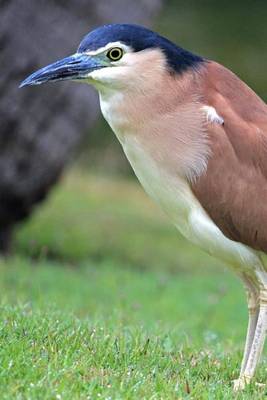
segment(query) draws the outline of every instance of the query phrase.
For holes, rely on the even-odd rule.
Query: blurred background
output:
[[[1,260],[1,292],[7,301],[54,302],[60,307],[66,307],[68,301],[80,316],[89,312],[109,314],[115,308],[135,315],[136,321],[152,326],[154,321],[173,321],[173,327],[178,321],[184,321],[180,332],[189,331],[196,340],[204,340],[208,343],[221,334],[236,341],[243,337],[246,321],[246,311],[241,286],[221,264],[185,241],[144,193],[133,174],[115,137],[101,116],[96,92],[90,86],[71,83],[65,83],[18,89],[19,83],[33,71],[73,52],[84,35],[98,25],[113,22],[133,22],[151,27],[183,47],[224,64],[249,84],[263,99],[267,100],[267,31],[266,24],[267,2],[256,0],[217,1],[213,0],[123,0],[38,0],[0,0],[0,250],[10,258]],[[90,268],[90,275],[80,275],[72,286],[74,275],[69,272],[62,274],[61,269],[81,271],[84,266]],[[202,316],[187,318],[192,307],[202,308]],[[94,299],[74,298],[74,293],[94,293]],[[192,291],[192,303],[182,306],[186,293]],[[158,308],[158,315],[151,308],[151,297]],[[157,304],[164,292],[167,300]],[[149,288],[155,283],[154,298]],[[94,275],[93,271],[102,271],[103,275]],[[83,286],[86,277],[89,286]],[[127,276],[123,275],[125,270],[130,271]],[[177,292],[172,285],[176,281]],[[135,282],[131,290],[131,281]]]
[[[155,253],[153,244],[139,248],[138,242],[149,242],[152,234],[146,235],[143,229],[148,229],[149,220],[146,215],[150,212],[154,224],[162,224],[159,214],[142,193],[118,143],[100,114],[97,94],[90,86],[67,83],[18,90],[18,85],[23,78],[40,67],[73,52],[84,35],[98,25],[113,22],[133,22],[151,26],[177,43],[195,52],[222,63],[234,71],[253,88],[264,100],[267,96],[267,54],[266,49],[267,31],[265,27],[267,6],[263,1],[187,1],[161,0],[119,1],[95,0],[60,1],[0,0],[0,60],[1,66],[0,89],[0,249],[7,253],[13,245],[13,251],[37,256],[41,254],[74,259],[85,257],[101,258],[107,256],[125,257],[129,262],[134,257],[136,264],[147,264],[146,257],[141,256],[146,251],[152,258]],[[180,258],[177,242],[172,250],[165,249],[175,265]],[[138,205],[129,194],[134,189],[144,203]],[[135,214],[127,223],[126,211],[138,213],[141,226],[136,227],[138,219]],[[136,250],[128,253],[123,238],[136,246]],[[52,196],[47,199],[50,188],[54,188]],[[168,264],[164,254],[162,264]],[[131,233],[125,234],[126,224]],[[97,197],[94,204],[90,196]],[[110,209],[105,211],[102,202]],[[70,224],[71,232],[65,229]],[[129,201],[133,203],[129,211]],[[158,260],[162,257],[158,255],[154,257]],[[122,201],[122,192],[126,197]]]

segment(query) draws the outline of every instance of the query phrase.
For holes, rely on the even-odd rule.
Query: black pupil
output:
[[[110,55],[112,59],[116,59],[120,58],[121,55],[121,51],[119,49],[115,49],[111,51]]]

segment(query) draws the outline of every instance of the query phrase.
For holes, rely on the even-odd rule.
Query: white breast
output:
[[[159,168],[153,159],[149,156],[138,142],[138,140],[132,136],[127,136],[123,144],[122,145],[125,153],[135,173],[145,190],[153,199],[167,214],[172,220],[172,221],[187,238],[189,234],[188,229],[188,216],[193,206],[194,199],[188,186],[184,180],[177,175],[176,177],[172,177],[162,169]]]

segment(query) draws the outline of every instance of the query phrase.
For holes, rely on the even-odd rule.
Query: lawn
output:
[[[92,176],[72,170],[51,195],[45,205],[38,209],[32,218],[18,230],[12,257],[0,262],[1,317],[0,376],[1,399],[171,399],[263,399],[264,391],[252,384],[241,395],[233,395],[231,381],[238,375],[247,321],[244,293],[238,280],[221,264],[183,240],[146,196],[135,182]],[[257,381],[264,382],[266,377],[266,358],[257,373]]]

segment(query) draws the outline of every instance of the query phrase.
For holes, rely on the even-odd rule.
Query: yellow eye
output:
[[[117,61],[121,59],[123,55],[123,51],[122,49],[118,47],[115,47],[111,49],[107,52],[107,57],[112,61]]]

